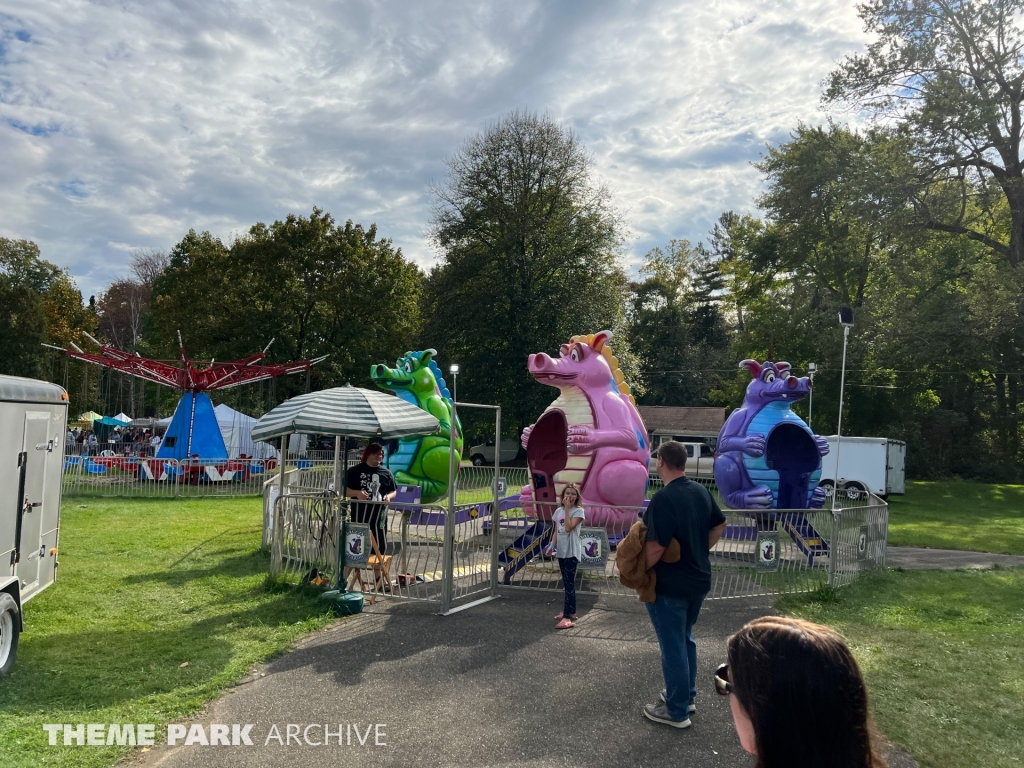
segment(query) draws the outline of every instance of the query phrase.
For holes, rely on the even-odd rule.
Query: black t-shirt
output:
[[[384,497],[397,489],[393,474],[385,466],[372,467],[365,463],[361,463],[347,470],[347,488],[366,491],[371,501],[382,501]],[[360,504],[356,503],[352,506],[353,518],[357,519],[367,512],[374,512],[379,513],[383,509],[383,505]]]
[[[662,560],[655,564],[656,583],[655,588],[657,594],[690,599],[702,596],[710,590],[711,576],[708,542],[710,530],[725,522],[725,517],[707,489],[684,476],[673,481],[653,496],[642,519],[647,528],[647,540],[657,540],[660,545],[667,547],[675,537],[680,543],[681,557],[676,563],[666,563]]]

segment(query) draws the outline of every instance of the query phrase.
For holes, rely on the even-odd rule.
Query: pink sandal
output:
[[[569,619],[564,618],[554,627],[559,630],[571,628],[575,626],[574,622]]]

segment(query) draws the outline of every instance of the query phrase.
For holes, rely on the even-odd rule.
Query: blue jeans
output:
[[[670,717],[679,720],[688,718],[688,706],[694,703],[696,693],[697,651],[692,629],[697,620],[705,595],[694,598],[670,597],[658,594],[654,603],[645,603],[660,644],[662,669],[666,687],[666,706]]]

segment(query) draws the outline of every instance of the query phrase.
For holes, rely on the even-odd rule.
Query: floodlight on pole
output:
[[[453,402],[457,402],[457,377],[460,369],[458,364],[452,363],[449,368],[449,372],[453,379],[453,385],[452,389],[453,397]]]

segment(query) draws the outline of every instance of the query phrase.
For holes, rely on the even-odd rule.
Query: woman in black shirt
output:
[[[376,443],[370,443],[364,450],[359,464],[348,470],[346,482],[348,498],[370,501],[375,503],[360,504],[356,503],[352,505],[352,522],[368,523],[382,554],[387,546],[387,520],[386,511],[387,505],[396,495],[397,487],[393,476],[389,470],[381,465],[384,455],[383,447]]]

